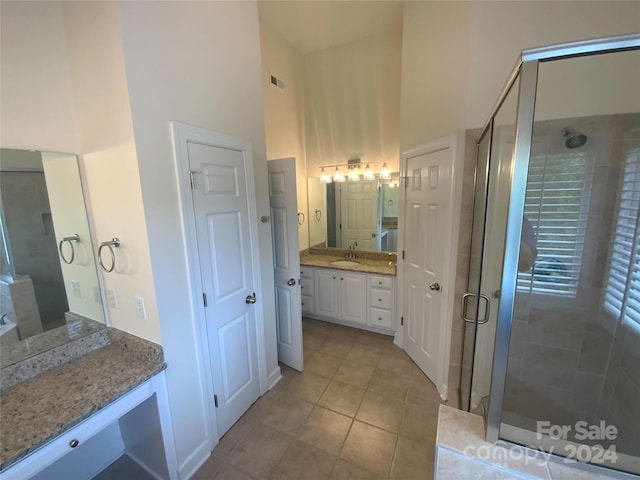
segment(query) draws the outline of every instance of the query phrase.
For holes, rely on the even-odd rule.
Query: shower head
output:
[[[562,131],[562,135],[566,138],[565,142],[565,146],[570,149],[574,149],[583,146],[587,141],[587,137],[583,133],[577,132],[571,127],[565,127]]]

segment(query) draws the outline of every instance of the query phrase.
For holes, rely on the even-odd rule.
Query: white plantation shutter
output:
[[[568,153],[563,155],[551,155],[531,156],[530,161],[525,202],[525,216],[535,231],[538,251],[535,264],[531,271],[518,273],[517,286],[519,291],[529,291],[533,293],[571,297],[576,297],[582,262],[582,256],[590,196],[592,175],[592,165],[585,153]]]
[[[640,243],[640,235],[638,218],[640,210],[640,149],[631,149],[626,159],[620,194],[620,199],[612,252],[609,261],[608,275],[604,297],[604,306],[616,316],[640,325],[640,252],[638,247]]]

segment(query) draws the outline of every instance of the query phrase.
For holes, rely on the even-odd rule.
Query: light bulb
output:
[[[345,176],[339,170],[337,166],[336,169],[335,173],[333,177],[333,181],[336,182],[344,182],[345,180]]]
[[[321,176],[320,178],[321,182],[326,183],[331,183],[332,181],[332,177],[325,172],[323,166],[321,169]]]
[[[356,182],[360,180],[360,178],[358,174],[355,170],[353,170],[349,173],[348,177],[349,181]]]
[[[372,172],[369,164],[367,164],[366,167],[365,171],[363,176],[364,180],[369,180],[367,181],[374,180],[374,177],[375,179],[373,172]]]
[[[387,165],[386,161],[383,165],[382,170],[380,174],[380,178],[383,179],[389,179],[390,177],[390,173],[387,166]]]

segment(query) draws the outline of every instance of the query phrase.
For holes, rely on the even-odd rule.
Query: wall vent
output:
[[[270,74],[270,84],[282,90],[284,90],[284,88],[285,86],[283,81],[272,74]]]

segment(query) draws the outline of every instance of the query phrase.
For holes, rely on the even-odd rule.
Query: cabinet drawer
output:
[[[383,290],[376,288],[372,288],[370,291],[370,306],[378,308],[389,309],[393,308],[392,296],[392,292],[389,290]]]
[[[300,273],[301,278],[313,279],[313,269],[310,267],[301,266]]]
[[[391,289],[393,284],[393,278],[388,276],[376,276],[372,275],[370,278],[370,287],[374,288]]]
[[[313,295],[313,290],[314,288],[312,279],[302,277],[300,280],[301,294],[304,295]]]
[[[369,323],[370,325],[382,328],[391,329],[392,327],[392,320],[391,311],[387,310],[378,309],[378,308],[371,307],[369,313]]]

